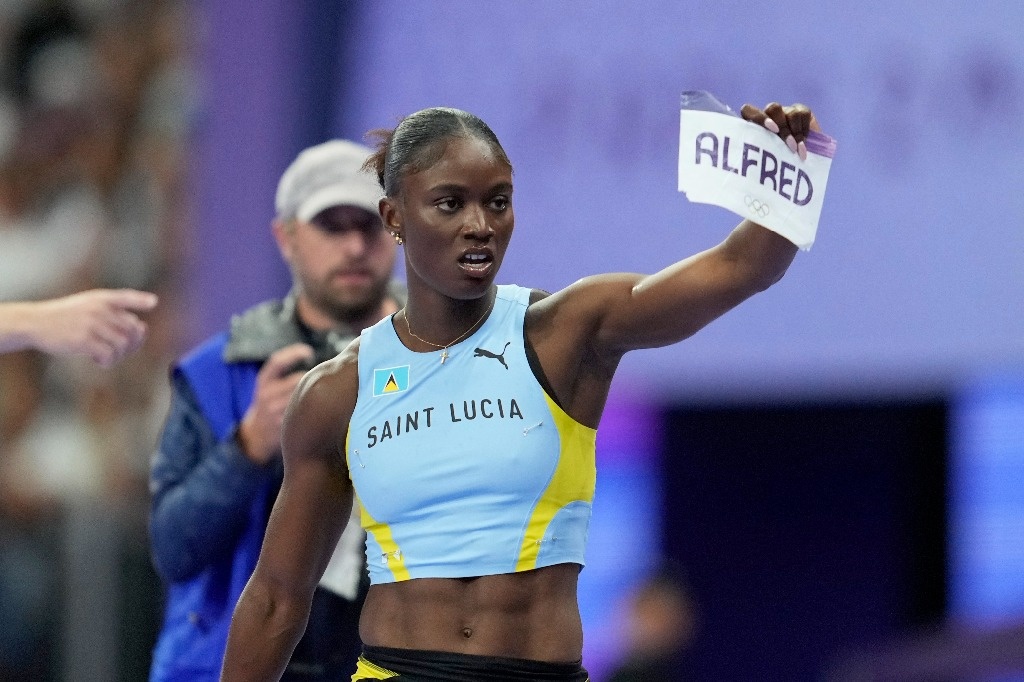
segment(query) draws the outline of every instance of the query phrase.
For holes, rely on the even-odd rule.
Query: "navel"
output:
[[[468,639],[472,636],[473,632],[471,628],[469,627],[463,627],[462,632],[463,636]]]

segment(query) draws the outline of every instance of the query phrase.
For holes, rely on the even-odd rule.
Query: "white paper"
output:
[[[686,95],[680,113],[679,191],[685,192],[690,201],[720,206],[780,234],[802,249],[809,249],[814,242],[836,141],[819,133],[813,133],[807,139],[808,155],[805,161],[787,147],[783,140],[763,127],[728,113],[686,108]]]

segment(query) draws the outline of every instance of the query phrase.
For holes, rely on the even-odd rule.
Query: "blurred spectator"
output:
[[[683,655],[693,639],[696,620],[694,605],[685,582],[679,571],[666,566],[642,582],[632,591],[627,599],[625,624],[626,634],[626,648],[625,659],[609,678],[609,682],[680,682],[686,678],[682,668]]]
[[[0,301],[55,299],[95,288],[135,288],[159,293],[161,305],[146,317],[150,335],[141,349],[112,369],[100,369],[88,361],[25,350],[0,355],[0,543],[0,679],[144,679],[159,615],[159,583],[149,564],[146,536],[148,457],[169,403],[166,369],[182,348],[178,285],[191,212],[183,192],[197,89],[189,51],[192,30],[186,0],[1,0],[0,5]],[[85,538],[85,517],[104,526],[108,533]],[[132,638],[118,640],[119,632],[130,632]]]

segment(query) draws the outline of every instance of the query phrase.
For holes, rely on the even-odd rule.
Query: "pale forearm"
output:
[[[95,289],[64,297],[42,301],[0,303],[0,352],[32,348],[56,355],[86,355],[102,366],[109,366],[139,348],[146,335],[147,327],[137,313],[153,309],[158,300],[153,294],[127,289],[114,290]]]
[[[39,325],[37,304],[28,302],[11,302],[9,303],[0,303],[0,352],[8,352],[38,347],[38,331]]]

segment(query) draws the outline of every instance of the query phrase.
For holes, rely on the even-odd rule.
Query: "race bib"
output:
[[[814,243],[836,141],[827,135],[812,130],[805,141],[808,153],[805,161],[787,147],[783,140],[760,125],[744,120],[706,91],[687,91],[681,95],[678,189],[691,201],[719,206],[776,232],[806,251]]]

